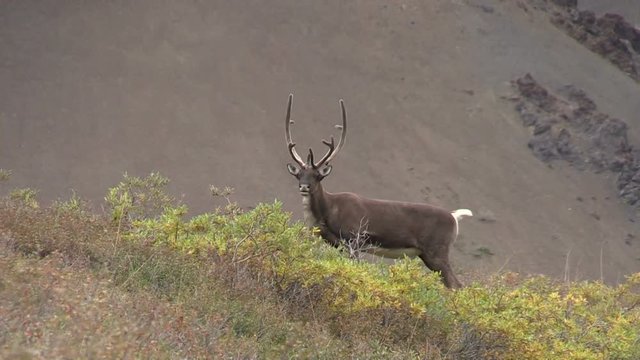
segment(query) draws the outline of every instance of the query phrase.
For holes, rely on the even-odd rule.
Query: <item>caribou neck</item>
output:
[[[318,184],[315,190],[307,195],[303,195],[303,206],[305,223],[309,226],[316,226],[321,227],[326,225],[326,214],[328,213],[329,205],[327,200],[328,198],[328,193],[323,189],[322,184]]]

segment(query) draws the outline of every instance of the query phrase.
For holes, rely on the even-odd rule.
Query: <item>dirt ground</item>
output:
[[[527,147],[530,135],[513,107],[511,80],[529,73],[550,90],[571,84],[585,91],[602,112],[628,123],[629,143],[640,145],[640,85],[552,25],[547,17],[522,1],[476,0],[302,2],[289,0],[259,1],[139,1],[81,2],[65,0],[0,0],[0,167],[13,170],[13,176],[0,190],[18,186],[38,187],[45,201],[68,196],[71,188],[99,205],[108,187],[118,182],[123,172],[141,176],[156,170],[172,179],[171,189],[198,213],[222,204],[209,196],[209,184],[234,186],[236,199],[245,207],[279,198],[297,219],[303,216],[296,183],[284,166],[290,159],[285,146],[283,124],[288,93],[293,92],[294,137],[302,150],[313,145],[317,153],[325,150],[319,139],[327,137],[339,121],[338,98],[344,98],[349,118],[348,142],[333,163],[334,170],[324,183],[328,191],[350,191],[377,198],[428,202],[448,208],[471,208],[477,216],[461,222],[461,235],[453,249],[454,267],[466,275],[507,269],[529,273],[543,273],[562,279],[601,279],[613,283],[640,269],[640,218],[617,198],[616,176],[579,170],[560,163],[544,164]],[[611,8],[629,12],[629,21],[639,21],[634,1],[610,1]]]

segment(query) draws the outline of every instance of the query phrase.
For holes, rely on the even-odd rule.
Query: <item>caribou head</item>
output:
[[[297,165],[297,166],[288,162],[287,167],[289,173],[297,178],[299,183],[299,191],[303,197],[313,194],[317,194],[320,188],[320,183],[325,177],[329,175],[332,169],[330,162],[344,145],[346,136],[346,113],[343,100],[339,101],[342,113],[342,125],[336,125],[341,131],[341,136],[336,148],[334,137],[332,136],[329,141],[323,139],[322,142],[329,148],[326,154],[316,163],[314,159],[313,151],[310,147],[306,162],[304,162],[297,152],[291,135],[290,126],[293,122],[291,119],[291,112],[293,95],[289,94],[285,129],[287,146],[290,154]]]

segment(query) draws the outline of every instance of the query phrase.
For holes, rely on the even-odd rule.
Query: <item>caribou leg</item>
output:
[[[341,243],[341,241],[339,237],[338,237],[325,226],[321,226],[323,227],[320,227],[320,234],[323,239],[333,246],[337,248],[338,248]]]
[[[448,255],[442,256],[430,256],[427,254],[423,253],[419,255],[419,256],[425,264],[430,270],[439,272],[444,284],[448,288],[460,288],[463,286],[456,277],[449,263]]]

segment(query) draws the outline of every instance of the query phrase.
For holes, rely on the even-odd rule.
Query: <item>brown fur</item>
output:
[[[365,230],[370,244],[389,249],[418,248],[420,258],[429,269],[440,272],[445,286],[452,288],[460,288],[461,284],[452,271],[449,259],[449,246],[455,239],[455,220],[449,211],[431,205],[371,199],[365,198],[353,193],[326,193],[319,181],[309,194],[311,210],[322,237],[332,245],[338,246],[341,240],[350,238]]]

